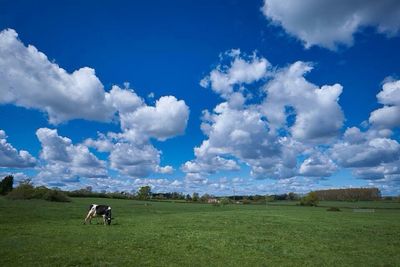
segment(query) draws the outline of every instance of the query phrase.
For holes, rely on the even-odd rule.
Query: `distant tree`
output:
[[[151,187],[149,186],[144,186],[140,187],[137,194],[138,198],[142,200],[146,200],[150,198],[151,194]]]
[[[222,198],[221,198],[219,202],[220,205],[223,206],[230,204],[230,199],[226,197]]]
[[[274,202],[275,200],[274,196],[272,195],[266,195],[265,197],[265,201],[268,202]]]
[[[5,195],[13,190],[13,181],[14,177],[11,175],[7,175],[0,183],[0,193],[1,195]]]
[[[199,201],[199,194],[195,192],[194,192],[192,196],[192,200],[195,202]]]
[[[84,190],[90,193],[94,190],[93,189],[91,186],[87,186]]]
[[[293,192],[289,192],[287,197],[289,201],[290,200],[298,200],[298,195]]]
[[[317,206],[319,202],[318,196],[316,192],[310,192],[304,197],[300,200],[300,205],[305,206]]]
[[[207,202],[208,200],[208,199],[212,198],[212,196],[206,193],[205,195],[204,193],[203,197],[202,195],[200,199],[202,202]]]
[[[377,188],[347,188],[343,189],[333,189],[321,190],[315,191],[317,195],[320,200],[330,200],[337,201],[335,200],[344,201],[350,201],[373,200],[377,200],[381,199],[381,191]]]
[[[193,198],[189,195],[191,194],[187,194],[185,198],[187,202],[188,201],[191,201],[192,199]]]

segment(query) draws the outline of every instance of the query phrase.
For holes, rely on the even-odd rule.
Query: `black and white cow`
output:
[[[108,224],[109,226],[111,223],[112,218],[111,213],[111,207],[106,205],[101,205],[93,204],[91,205],[90,205],[88,213],[85,219],[84,224],[85,224],[89,221],[90,224],[93,217],[99,216],[102,216],[103,218],[104,225]]]

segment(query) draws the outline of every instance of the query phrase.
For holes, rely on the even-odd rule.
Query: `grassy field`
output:
[[[340,212],[328,212],[325,207],[302,207],[290,205],[230,205],[223,207],[199,204],[151,202],[147,204],[138,201],[105,199],[75,199],[70,203],[55,203],[38,200],[20,201],[13,201],[0,198],[0,266],[278,266],[400,266],[400,203],[363,202],[361,207],[380,207],[373,213],[354,213],[351,208],[345,208]],[[112,226],[107,227],[99,224],[85,225],[81,224],[90,203],[107,204],[112,205],[114,221]],[[341,202],[342,206],[353,207],[354,203]]]

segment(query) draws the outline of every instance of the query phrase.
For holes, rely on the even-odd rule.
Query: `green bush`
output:
[[[62,191],[56,190],[49,190],[43,195],[42,199],[49,201],[58,202],[69,202],[71,201],[69,197],[64,193]]]
[[[36,188],[28,181],[23,182],[6,196],[9,199],[15,200],[20,199],[41,199],[49,201],[62,202],[70,202],[69,198],[66,194],[59,190],[55,190],[49,189],[43,186],[37,187]]]
[[[220,200],[220,205],[224,206],[230,204],[230,199],[226,197],[222,198]]]
[[[12,200],[19,199],[30,199],[34,198],[35,194],[35,189],[32,184],[26,183],[22,183],[12,191],[9,193],[8,193],[6,197],[9,199],[14,199]]]
[[[242,200],[242,204],[249,205],[247,204],[251,204],[251,201],[249,199],[245,198]]]
[[[337,207],[331,207],[326,210],[329,211],[337,212],[342,211]]]
[[[314,192],[310,192],[304,197],[300,200],[300,205],[305,206],[317,206],[319,202],[317,194]]]

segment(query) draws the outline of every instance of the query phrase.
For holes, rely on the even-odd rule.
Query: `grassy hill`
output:
[[[144,202],[129,200],[75,198],[69,203],[56,203],[39,200],[13,201],[0,198],[0,266],[267,266],[285,265],[290,266],[319,266],[324,265],[347,266],[400,266],[400,203],[390,203],[378,202],[362,202],[362,207],[379,208],[373,213],[354,213],[351,208],[345,208],[340,212],[328,212],[325,207],[302,207],[291,205],[230,205],[219,207],[203,204],[157,202]],[[112,205],[114,219],[112,226],[104,226],[93,221],[92,225],[82,225],[88,207],[92,203]],[[354,207],[355,203],[341,202],[342,207]],[[328,206],[333,203],[320,203]]]

